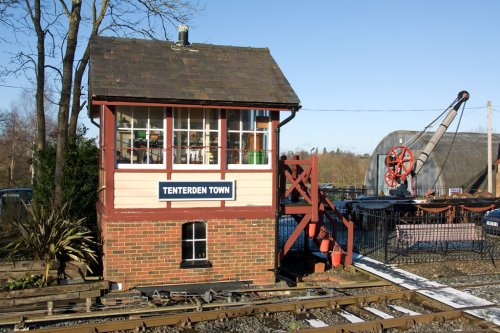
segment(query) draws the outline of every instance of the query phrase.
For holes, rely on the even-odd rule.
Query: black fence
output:
[[[413,263],[453,260],[500,260],[500,235],[485,233],[482,222],[483,213],[463,211],[456,215],[452,221],[447,213],[426,213],[419,216],[409,216],[405,213],[395,211],[391,209],[387,210],[380,209],[368,210],[359,209],[356,216],[354,232],[354,252],[364,255],[388,264]],[[279,247],[283,248],[286,241],[297,225],[300,217],[288,215],[281,218],[279,229]],[[337,225],[333,225],[324,217],[323,224],[345,250],[347,244],[347,232],[340,219],[332,215]],[[303,232],[291,248],[291,252],[319,252],[319,246]],[[341,212],[343,207],[338,207]]]
[[[355,230],[354,251],[361,254],[366,255],[388,264],[413,263],[453,260],[482,260],[487,259],[496,260],[500,258],[500,236],[486,233],[483,227],[482,220],[484,213],[470,212],[463,211],[452,219],[445,213],[426,213],[419,216],[411,216],[390,210],[360,210],[357,215],[357,219],[355,223]]]
[[[321,189],[330,200],[351,200],[356,199],[362,196],[366,196],[368,192],[367,188],[362,188],[348,187],[344,188],[330,187],[324,188],[326,187],[320,187]]]

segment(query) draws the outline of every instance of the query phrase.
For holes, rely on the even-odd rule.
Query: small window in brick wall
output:
[[[181,268],[196,268],[211,267],[211,263],[208,261],[207,250],[207,226],[206,222],[189,222],[182,225],[182,257]]]

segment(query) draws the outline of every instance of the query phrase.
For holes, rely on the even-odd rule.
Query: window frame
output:
[[[181,259],[180,268],[197,268],[210,267],[212,266],[208,259],[208,225],[206,221],[191,221],[181,224]],[[204,258],[196,258],[196,242],[204,242],[205,244],[204,252],[205,254]],[[190,257],[185,257],[184,246],[185,242],[191,242],[192,252]],[[196,226],[200,225],[203,227],[205,236],[204,238],[196,238]],[[184,231],[184,227],[192,224],[192,235],[186,235]]]
[[[166,146],[167,130],[167,120],[166,122],[167,115],[166,108],[161,106],[139,106],[121,105],[115,107],[115,125],[114,123],[115,135],[114,146],[115,150],[114,163],[115,169],[137,169],[158,170],[165,169],[167,163],[166,159],[168,158]],[[116,152],[120,149],[117,144],[118,142],[118,135],[120,130],[126,133],[126,132],[130,133],[130,137],[133,138],[136,131],[145,131],[146,139],[147,144],[150,142],[150,133],[153,131],[162,133],[163,137],[163,144],[161,147],[153,148],[147,145],[146,146],[146,154],[149,149],[157,149],[161,151],[162,157],[162,163],[119,163],[116,157]],[[151,127],[151,109],[160,109],[162,112],[161,122],[162,124],[162,128],[158,129]],[[144,118],[137,118],[134,113],[140,108],[142,109],[147,108],[147,116],[146,118],[147,124],[146,128],[135,126],[135,120],[142,119]],[[118,119],[118,113],[124,113],[127,109],[131,110],[130,127],[121,127],[119,126],[121,119]],[[132,150],[135,147],[131,147]]]
[[[172,150],[171,154],[172,168],[174,170],[219,170],[221,166],[222,148],[221,142],[222,138],[222,113],[221,109],[213,109],[201,107],[180,107],[178,108],[173,108],[171,113],[172,127]],[[211,164],[197,164],[191,163],[181,164],[175,163],[174,155],[176,152],[176,147],[175,140],[176,132],[187,132],[188,136],[188,140],[190,140],[189,135],[190,132],[201,132],[203,136],[216,132],[217,134],[217,146],[192,146],[195,147],[203,147],[201,149],[213,147],[217,149],[217,163]],[[191,116],[191,110],[195,110],[200,108],[203,112],[202,121],[203,119],[202,129],[192,129],[191,126],[192,121]],[[181,112],[188,112],[188,128],[176,128],[176,119],[175,115],[177,109]],[[217,117],[217,129],[213,130],[211,129],[207,131],[205,127],[207,119],[207,112],[216,112]],[[191,145],[186,146],[191,147]],[[189,150],[190,148],[185,148]]]
[[[262,109],[253,109],[249,110],[245,109],[239,109],[235,110],[227,110],[226,117],[226,148],[227,170],[267,170],[272,168],[272,144],[273,140],[272,121],[272,114],[270,110]],[[263,133],[267,134],[267,144],[265,149],[267,160],[267,164],[238,164],[230,163],[227,154],[232,149],[228,148],[228,145],[230,133],[239,133],[240,137],[240,146],[238,150],[241,152],[242,139],[243,133],[251,133],[254,137],[254,142],[256,142],[255,138],[258,133]],[[267,131],[257,131],[257,124],[258,112],[260,111],[267,112],[268,121],[267,126]],[[229,128],[228,113],[238,111],[240,115],[239,126],[239,130],[232,130]],[[253,123],[252,130],[245,130],[244,128],[242,116],[246,112],[253,112]],[[255,160],[256,156],[254,156]]]

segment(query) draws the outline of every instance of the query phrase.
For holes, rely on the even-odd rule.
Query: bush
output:
[[[45,265],[45,273],[43,279],[44,284],[48,282],[50,266],[52,261],[59,261],[63,268],[66,261],[73,260],[83,262],[89,271],[91,271],[89,264],[98,262],[95,250],[95,242],[90,230],[84,226],[85,218],[80,219],[76,219],[69,217],[69,205],[67,204],[60,210],[41,205],[37,203],[33,203],[26,207],[28,214],[27,218],[11,222],[15,231],[15,235],[11,241],[5,247],[8,252],[7,257],[14,260],[20,257],[24,257],[28,256],[36,260],[42,260]]]
[[[13,279],[5,284],[4,290],[7,291],[18,290],[32,288],[36,288],[41,287],[45,285],[43,278],[41,275],[33,275],[27,274],[21,278]]]

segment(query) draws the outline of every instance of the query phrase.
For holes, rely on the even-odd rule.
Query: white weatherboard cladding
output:
[[[226,201],[226,207],[251,206],[272,206],[273,188],[273,176],[272,172],[246,173],[235,173],[226,173],[226,180],[235,180],[236,186],[236,201]]]
[[[129,209],[138,208],[167,208],[167,203],[158,201],[158,181],[167,181],[167,175],[163,172],[118,172],[114,174],[114,202],[115,208],[125,208]],[[236,194],[234,201],[229,200],[225,201],[225,207],[264,206],[271,206],[274,191],[273,186],[273,176],[272,172],[245,172],[241,173],[235,172],[226,173],[225,180],[235,180]],[[220,173],[187,173],[177,172],[172,174],[171,181],[222,181]],[[171,202],[171,208],[221,207],[221,200],[215,200],[213,201],[181,201]]]
[[[114,202],[115,208],[165,208],[167,203],[158,201],[158,181],[162,180],[166,180],[166,173],[158,173],[118,172],[114,174]]]

